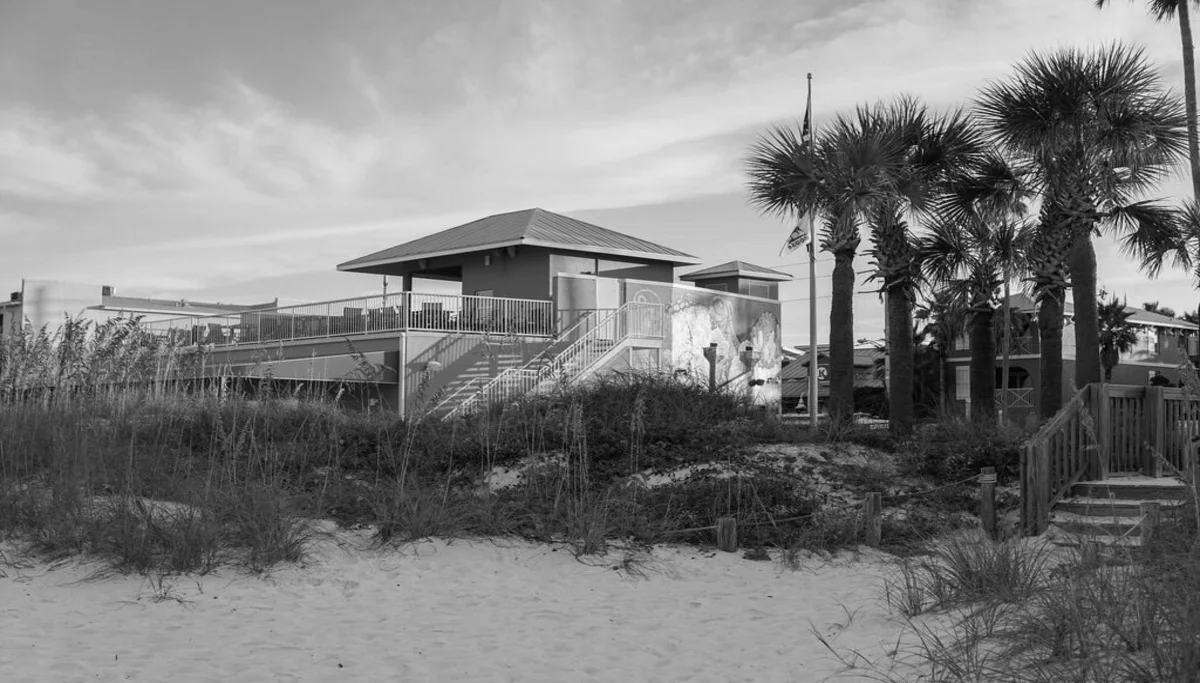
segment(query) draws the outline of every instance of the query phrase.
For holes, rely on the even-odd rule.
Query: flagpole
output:
[[[810,429],[814,434],[818,428],[818,385],[817,322],[816,293],[816,240],[814,212],[810,210],[808,218],[809,224],[808,250],[809,256],[809,295],[810,309],[809,372],[808,403],[810,419]],[[807,78],[806,123],[809,129],[808,142],[808,156],[811,163],[814,158],[814,128],[812,124],[812,75],[809,71]]]

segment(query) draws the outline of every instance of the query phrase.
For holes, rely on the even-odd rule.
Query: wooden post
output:
[[[990,539],[994,541],[998,538],[997,520],[995,502],[995,489],[997,478],[994,467],[984,467],[981,471],[980,480],[980,516],[982,527]]]
[[[1032,496],[1033,530],[1032,535],[1039,535],[1045,532],[1049,525],[1050,481],[1050,440],[1046,439],[1033,450],[1033,458],[1032,487],[1034,491]]]
[[[1032,522],[1034,518],[1031,508],[1033,490],[1030,484],[1032,465],[1032,447],[1027,446],[1021,449],[1019,473],[1020,479],[1020,496],[1021,532],[1026,535],[1032,535]]]
[[[1140,510],[1143,517],[1141,524],[1141,544],[1144,549],[1150,541],[1160,521],[1160,504],[1157,502],[1142,502],[1140,506]]]
[[[881,541],[882,507],[881,492],[869,492],[863,503],[863,512],[865,531],[865,544],[871,547],[878,547]]]
[[[1158,455],[1163,453],[1165,425],[1165,408],[1163,387],[1152,386],[1146,388],[1145,418],[1146,422],[1145,440],[1146,446],[1143,455],[1143,474],[1148,477],[1161,477],[1161,465]]]
[[[723,517],[718,520],[717,531],[717,546],[719,550],[727,552],[736,552],[737,548],[737,537],[736,518],[732,517]]]
[[[1098,402],[1095,412],[1095,427],[1098,440],[1097,451],[1099,466],[1096,479],[1100,481],[1108,479],[1111,469],[1112,438],[1114,426],[1112,417],[1111,394],[1109,384],[1101,384],[1098,388],[1097,396]]]

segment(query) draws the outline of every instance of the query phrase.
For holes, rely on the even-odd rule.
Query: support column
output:
[[[408,332],[403,330],[400,334],[399,346],[398,387],[398,408],[399,416],[402,420],[405,419],[407,410],[407,384],[409,371],[408,364]]]

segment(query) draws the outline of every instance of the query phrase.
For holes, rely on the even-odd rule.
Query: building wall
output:
[[[638,261],[601,256],[579,252],[562,252],[551,255],[550,270],[551,275],[568,274],[590,275],[618,279],[637,279],[668,283],[674,281],[674,268],[670,263],[647,261]]]
[[[84,317],[90,319],[106,320],[109,316],[97,316],[89,314],[88,309],[101,303],[101,290],[99,286],[45,280],[25,279],[22,286],[22,314],[35,331],[45,327],[52,333],[61,327],[65,317]]]
[[[543,249],[531,247],[516,247],[514,256],[509,256],[507,250],[498,249],[486,254],[477,253],[456,256],[462,268],[462,294],[467,295],[477,295],[481,292],[490,291],[491,296],[510,298],[548,300],[551,296],[551,254]]]
[[[703,351],[713,343],[717,344],[717,383],[747,394],[755,403],[779,407],[781,396],[782,351],[779,302],[748,298],[734,294],[687,286],[635,281],[624,283],[624,301],[662,304],[668,317],[663,345],[662,362],[665,370],[680,372],[698,382],[707,382],[709,365]],[[747,346],[752,347],[756,357],[749,357],[744,352]],[[750,380],[764,380],[763,386],[750,386]]]

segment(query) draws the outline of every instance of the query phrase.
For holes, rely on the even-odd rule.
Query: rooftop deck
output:
[[[142,327],[153,334],[186,344],[208,344],[216,346],[235,346],[418,330],[469,333],[488,333],[521,336],[554,336],[555,316],[553,301],[400,292],[394,294],[362,297],[201,317],[191,316],[147,323]]]

